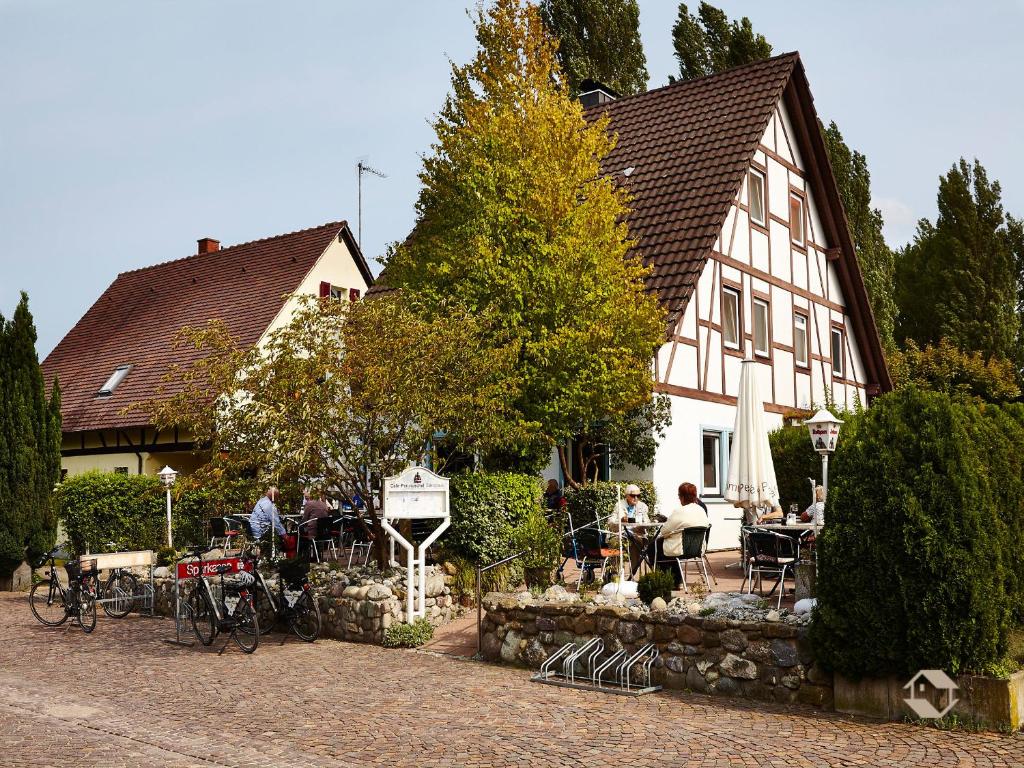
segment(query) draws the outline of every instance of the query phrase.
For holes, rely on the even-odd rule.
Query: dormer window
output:
[[[96,397],[108,397],[112,395],[114,391],[127,375],[131,369],[132,365],[123,365],[117,367],[97,393]]]

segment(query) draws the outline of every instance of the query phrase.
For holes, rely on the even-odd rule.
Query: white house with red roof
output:
[[[47,382],[57,377],[61,386],[63,426],[62,469],[72,475],[92,469],[138,474],[156,474],[166,463],[186,473],[197,464],[190,436],[177,430],[156,430],[140,410],[122,413],[126,406],[154,397],[171,363],[186,363],[198,353],[190,349],[173,347],[174,335],[184,326],[200,326],[219,318],[244,346],[258,344],[272,330],[286,322],[296,302],[285,297],[305,294],[347,301],[360,299],[372,282],[372,275],[347,223],[343,221],[227,247],[210,238],[199,239],[197,253],[184,258],[120,274],[41,364]]]

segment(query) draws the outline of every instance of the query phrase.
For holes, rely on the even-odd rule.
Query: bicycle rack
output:
[[[661,690],[661,685],[651,685],[651,671],[660,653],[654,643],[648,643],[630,655],[626,650],[619,650],[604,658],[604,639],[595,637],[579,645],[572,641],[562,646],[544,661],[537,673],[531,677],[532,681],[546,684],[585,690],[594,690],[623,695],[637,696]],[[633,681],[633,671],[639,665],[638,681]]]

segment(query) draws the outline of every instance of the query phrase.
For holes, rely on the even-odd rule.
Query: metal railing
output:
[[[482,655],[482,574],[494,568],[512,561],[520,557],[531,550],[525,549],[517,553],[503,559],[484,566],[477,565],[476,570],[475,596],[477,611],[477,654]]]

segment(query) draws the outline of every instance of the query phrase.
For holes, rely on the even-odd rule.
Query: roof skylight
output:
[[[115,389],[125,378],[131,369],[131,365],[123,365],[117,367],[113,373],[104,384],[97,393],[97,397],[107,397],[111,396]]]

